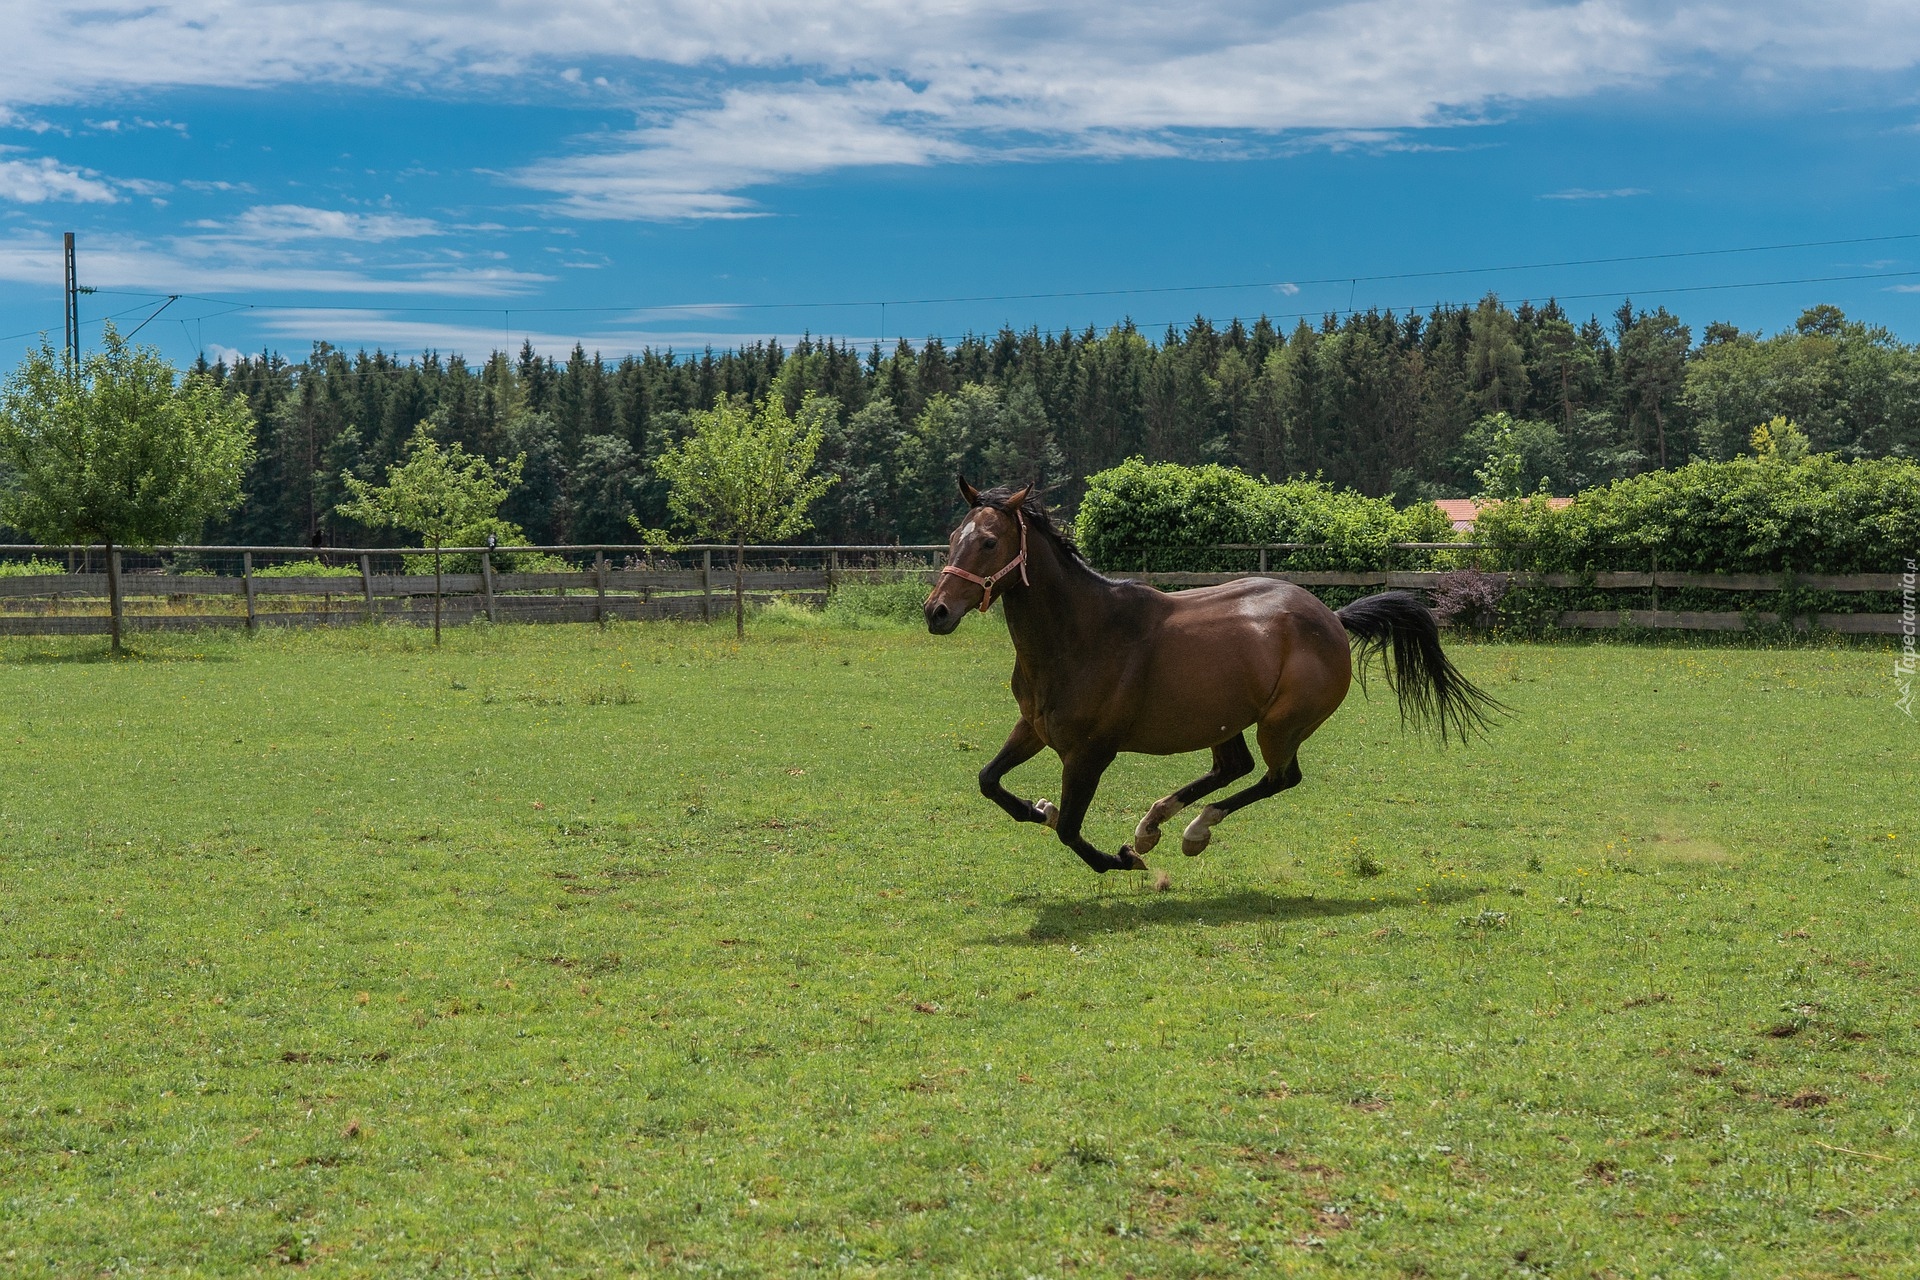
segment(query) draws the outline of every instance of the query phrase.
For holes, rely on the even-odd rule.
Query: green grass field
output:
[[[438,653],[415,631],[139,638],[135,661],[100,662],[98,640],[0,642],[0,1275],[239,1274],[298,1264],[320,1275],[852,1274],[1085,1277],[1226,1275],[1895,1276],[1919,1270],[1920,925],[1914,909],[1916,726],[1897,710],[1886,651],[1460,645],[1457,659],[1516,711],[1488,743],[1448,751],[1402,736],[1389,702],[1352,700],[1304,751],[1305,785],[1227,821],[1199,860],[1158,849],[1171,891],[1136,873],[1096,878],[1040,827],[1013,824],[975,794],[974,775],[1012,720],[1005,631],[974,618],[953,638],[766,621],[737,648],[727,627],[461,628]],[[1125,759],[1107,775],[1089,829],[1116,846],[1148,802],[1199,772],[1199,759]],[[1058,796],[1050,754],[1012,775],[1020,794]]]

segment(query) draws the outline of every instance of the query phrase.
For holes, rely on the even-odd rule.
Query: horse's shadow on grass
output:
[[[1150,898],[1101,898],[1066,901],[1041,901],[1032,926],[1024,934],[1000,935],[981,939],[990,946],[1048,946],[1153,927],[1300,921],[1365,915],[1408,907],[1445,905],[1471,899],[1489,891],[1482,886],[1437,890],[1422,897],[1390,894],[1368,897],[1278,896],[1267,892],[1248,890],[1199,898],[1158,895]],[[1037,900],[1025,896],[1012,900],[1014,905]]]

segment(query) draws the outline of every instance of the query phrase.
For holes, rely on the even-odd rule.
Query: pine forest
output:
[[[577,347],[566,360],[496,352],[478,364],[440,353],[412,359],[317,346],[299,363],[269,353],[210,370],[252,405],[260,444],[242,506],[206,539],[258,545],[379,545],[385,538],[337,515],[345,475],[379,478],[423,420],[441,441],[494,457],[526,456],[524,479],[503,512],[536,543],[621,543],[668,524],[664,487],[650,464],[717,397],[828,397],[835,412],[820,462],[836,482],[815,510],[814,541],[911,544],[944,539],[955,507],[955,473],[981,484],[1041,481],[1071,514],[1087,476],[1127,459],[1225,464],[1265,478],[1310,477],[1402,503],[1472,494],[1495,432],[1524,459],[1523,490],[1567,493],[1624,476],[1744,453],[1755,425],[1783,416],[1799,426],[1815,450],[1847,458],[1920,455],[1920,349],[1820,305],[1770,336],[1714,322],[1698,332],[1662,307],[1576,321],[1555,305],[1509,307],[1491,295],[1477,304],[1399,315],[1371,311],[1282,330],[1265,319],[1220,325],[1203,318],[1154,337],[1124,323],[1102,332],[1012,332],[862,349],[829,339],[753,343],[730,351],[649,351],[612,362]]]

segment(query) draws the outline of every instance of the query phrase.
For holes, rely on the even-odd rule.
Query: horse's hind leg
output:
[[[1197,856],[1210,843],[1212,827],[1235,811],[1297,785],[1303,778],[1297,759],[1298,746],[1317,724],[1302,732],[1289,726],[1261,725],[1257,736],[1263,759],[1268,766],[1266,774],[1252,785],[1201,811],[1183,832],[1182,851],[1188,856]]]
[[[1198,799],[1251,772],[1253,768],[1253,759],[1243,735],[1236,735],[1231,739],[1214,747],[1212,768],[1196,780],[1155,802],[1136,827],[1132,847],[1135,854],[1144,855],[1153,849],[1161,838],[1161,824]]]
[[[1018,721],[1001,749],[979,774],[979,786],[983,795],[998,805],[1017,821],[1051,824],[1058,812],[1048,802],[1031,803],[1013,795],[1002,786],[1001,780],[1004,775],[1039,753],[1044,747],[1039,735],[1028,721],[1023,718]]]

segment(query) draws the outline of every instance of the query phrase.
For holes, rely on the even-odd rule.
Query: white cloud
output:
[[[0,159],[0,199],[23,204],[34,204],[56,201],[92,203],[113,203],[120,199],[111,182],[93,171],[64,165],[49,157],[37,157],[30,159]]]
[[[273,242],[315,239],[338,239],[360,241],[379,241],[439,235],[443,230],[431,220],[381,213],[370,214],[331,210],[288,204],[253,206],[224,228],[239,238]]]
[[[1540,199],[1571,201],[1585,201],[1635,197],[1651,194],[1646,188],[1628,188],[1600,189],[1572,188],[1552,193],[1541,194]]]
[[[527,168],[510,176],[520,184],[559,193],[566,211],[588,218],[730,218],[756,215],[750,201],[734,192],[781,178],[859,165],[918,164],[967,158],[969,147],[911,126],[927,114],[914,90],[898,83],[869,81],[826,90],[810,84],[784,91],[730,90],[716,108],[686,112],[663,124],[623,135],[613,147]]]
[[[4,104],[0,104],[0,129],[20,130],[40,134],[56,131],[66,133],[47,121],[20,114]]]
[[[151,120],[136,116],[126,119],[112,118],[104,120],[83,120],[86,127],[98,132],[114,134],[135,130],[152,130],[163,129],[175,131],[184,135],[187,131],[185,124],[169,120]]]
[[[481,87],[518,96],[622,95],[640,111],[636,129],[511,176],[582,217],[737,217],[757,212],[743,190],[851,165],[922,164],[1040,155],[1238,154],[1290,133],[1329,146],[1407,146],[1404,132],[1478,121],[1521,104],[1680,77],[1727,73],[1756,88],[1849,70],[1895,72],[1920,62],[1920,7],[1907,0],[1834,0],[1818,6],[1786,0],[1297,0],[1051,0],[584,0],[558,7],[527,0],[392,0],[206,0],[107,7],[94,0],[0,1],[15,13],[0,109],[98,100],[114,92],[200,86],[240,89],[323,83],[386,86],[414,94]]]
[[[81,243],[79,261],[81,279],[90,286],[204,294],[257,292],[274,290],[439,297],[512,298],[554,280],[555,276],[497,268],[461,269],[414,265],[383,270],[345,269],[307,260],[272,246],[256,249],[226,239],[181,237],[159,244],[121,240]],[[59,287],[63,269],[60,242],[51,235],[37,238],[16,234],[0,240],[0,280]]]

